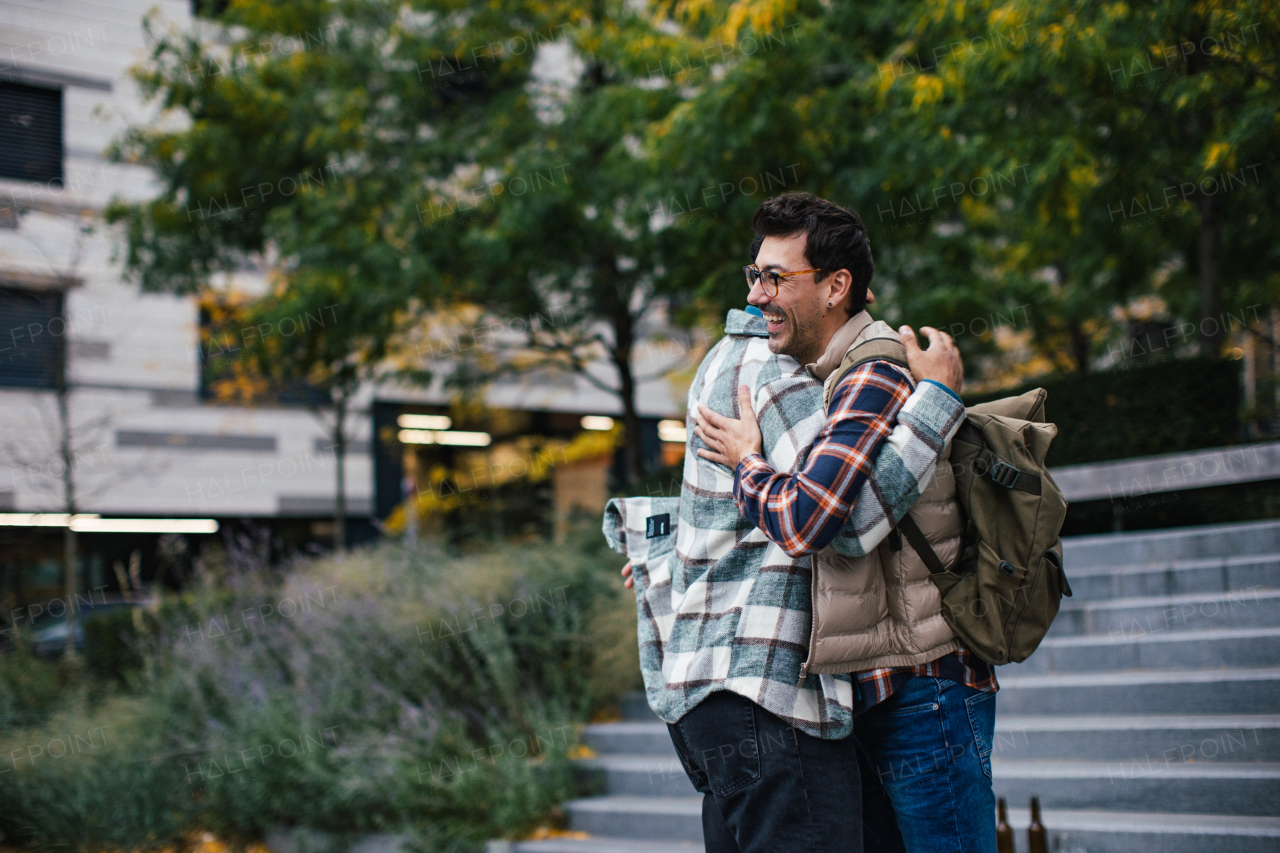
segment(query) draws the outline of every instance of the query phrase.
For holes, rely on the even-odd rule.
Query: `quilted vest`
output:
[[[941,596],[925,564],[895,529],[871,554],[857,558],[842,555],[829,546],[815,556],[811,587],[812,622],[808,658],[802,669],[802,678],[809,673],[849,673],[884,667],[912,666],[927,663],[963,647],[943,618]],[[948,444],[941,455],[933,477],[910,513],[945,566],[954,564],[959,555],[964,524],[963,510],[957,500]],[[901,339],[884,321],[873,321],[865,311],[852,318],[835,336],[820,361],[806,367],[812,376],[824,382],[824,406],[829,404],[840,364],[854,347],[873,338]],[[907,368],[893,365],[915,385]]]

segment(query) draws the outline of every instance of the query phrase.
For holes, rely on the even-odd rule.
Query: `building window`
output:
[[[60,188],[63,184],[63,96],[61,90],[37,87],[9,82],[0,82],[0,177],[43,182]]]
[[[192,16],[214,19],[221,17],[226,11],[229,5],[229,0],[191,0]]]
[[[272,347],[287,343],[290,338],[278,335],[261,338],[259,327],[249,319],[249,303],[244,297],[208,291],[199,299],[200,345],[199,351],[200,373],[199,396],[203,399],[226,403],[270,402],[275,404],[326,407],[332,403],[328,394],[310,384],[302,377],[269,376],[264,374],[262,360],[271,358]]]
[[[0,287],[0,386],[54,389],[57,385],[61,344],[66,331],[62,316],[62,294],[57,292],[38,292]]]
[[[20,219],[18,209],[16,204],[12,197],[0,196],[0,228],[13,229],[17,229],[20,224]]]

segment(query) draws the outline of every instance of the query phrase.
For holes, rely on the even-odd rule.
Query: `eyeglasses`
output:
[[[743,268],[749,288],[760,282],[766,295],[770,297],[777,297],[779,290],[780,280],[809,273],[816,273],[824,271],[820,269],[812,269],[786,273],[779,273],[775,271],[762,271],[754,265],[750,265]]]

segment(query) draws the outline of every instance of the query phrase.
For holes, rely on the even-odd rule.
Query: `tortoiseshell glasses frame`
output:
[[[813,269],[784,273],[779,273],[775,271],[761,271],[753,264],[742,268],[750,289],[759,281],[767,297],[777,297],[781,279],[812,273],[824,272],[822,269]]]

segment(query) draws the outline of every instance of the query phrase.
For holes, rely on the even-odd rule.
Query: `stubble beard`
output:
[[[790,356],[804,365],[816,361],[822,354],[817,328],[819,321],[815,318],[806,324],[797,317],[788,316],[785,338],[780,340],[770,337],[770,350],[777,354]]]

